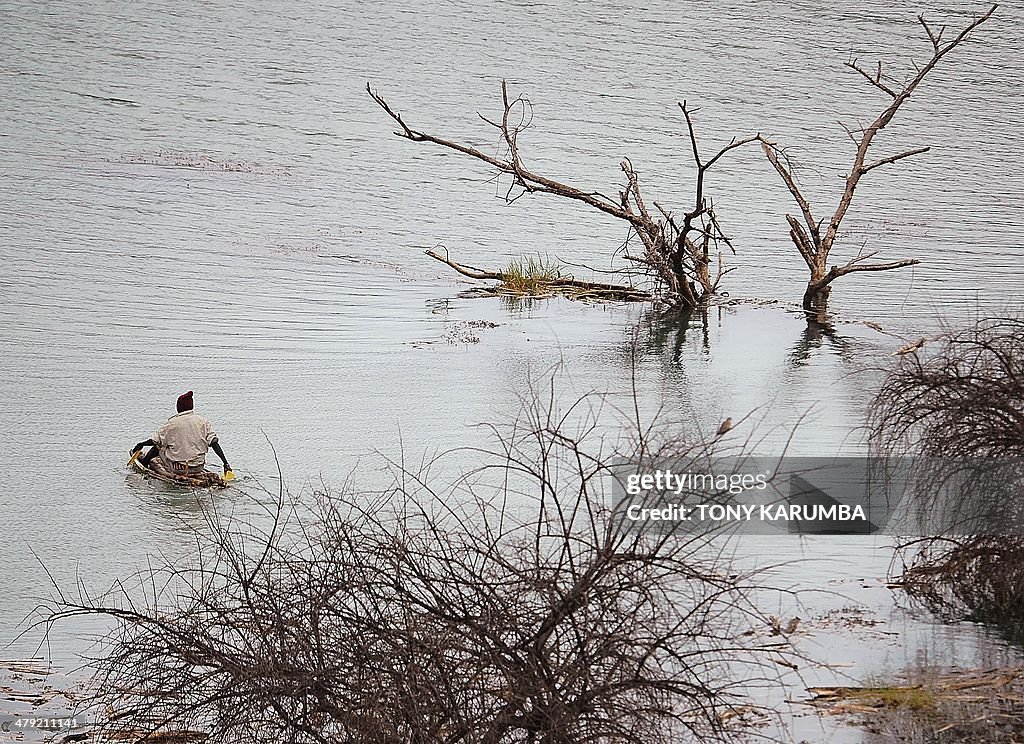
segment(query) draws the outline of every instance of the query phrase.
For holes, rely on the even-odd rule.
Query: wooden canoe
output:
[[[168,483],[193,488],[227,487],[229,484],[217,473],[207,470],[198,473],[186,475],[175,475],[162,470],[151,468],[142,464],[138,457],[129,463],[131,468],[147,477]]]

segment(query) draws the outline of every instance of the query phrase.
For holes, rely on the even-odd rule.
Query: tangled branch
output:
[[[915,457],[906,496],[926,518],[942,510],[954,513],[958,520],[944,520],[948,525],[978,524],[970,533],[925,531],[926,538],[910,541],[902,547],[903,565],[898,581],[911,596],[944,617],[994,623],[1018,638],[1024,637],[1024,526],[1021,519],[1024,452],[1024,320],[1018,317],[983,318],[964,330],[952,331],[937,341],[903,355],[873,403],[870,418],[870,441],[876,454],[887,457]],[[936,496],[953,487],[951,500]],[[967,477],[957,477],[957,469],[965,469]]]
[[[433,143],[479,160],[512,177],[512,184],[504,197],[509,203],[523,194],[547,193],[576,201],[629,223],[631,236],[636,235],[644,248],[641,256],[626,254],[626,259],[643,268],[674,299],[685,306],[694,307],[716,291],[724,275],[728,273],[722,261],[722,248],[734,250],[715,213],[712,201],[704,192],[707,172],[728,152],[759,139],[759,135],[732,140],[705,161],[700,156],[691,109],[684,102],[680,104],[686,123],[692,156],[697,170],[693,205],[678,222],[670,211],[653,201],[656,212],[650,210],[642,193],[638,171],[627,157],[619,163],[626,180],[615,199],[596,191],[584,190],[541,175],[527,168],[521,155],[519,137],[532,120],[532,107],[523,96],[511,100],[504,80],[501,89],[503,112],[499,121],[479,115],[482,120],[498,130],[506,154],[504,158],[489,155],[476,148],[411,128],[390,104],[367,84],[367,93],[400,127],[395,134],[411,141]]]

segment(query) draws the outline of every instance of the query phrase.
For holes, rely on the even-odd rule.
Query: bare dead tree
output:
[[[46,623],[86,614],[103,616],[115,626],[99,665],[95,702],[108,714],[104,732],[185,730],[204,732],[215,742],[318,743],[541,743],[714,741],[726,739],[744,721],[744,692],[789,646],[769,633],[770,621],[750,604],[751,576],[723,564],[722,547],[705,536],[620,529],[599,486],[615,455],[687,458],[696,465],[709,446],[653,436],[662,429],[636,424],[622,451],[613,452],[585,398],[566,408],[554,408],[549,399],[533,396],[510,425],[492,428],[492,445],[469,452],[480,466],[446,486],[433,462],[415,470],[396,465],[394,484],[382,494],[317,492],[314,505],[276,500],[265,523],[228,521],[211,514],[208,530],[197,532],[197,551],[189,561],[143,574],[144,597],[122,583],[106,596],[59,593],[44,611]]]
[[[366,92],[401,127],[394,134],[414,142],[436,144],[484,162],[513,179],[504,199],[510,203],[524,194],[539,193],[550,194],[580,202],[594,209],[628,222],[631,236],[638,237],[644,250],[641,255],[625,254],[626,259],[641,267],[671,298],[692,308],[716,292],[722,277],[733,269],[724,267],[722,256],[724,248],[735,251],[716,215],[712,199],[706,193],[706,175],[727,152],[760,139],[758,135],[740,139],[735,138],[708,158],[701,157],[692,118],[696,110],[688,107],[685,101],[679,104],[686,122],[692,157],[697,171],[693,205],[678,217],[655,201],[649,207],[641,191],[638,172],[627,157],[619,163],[626,180],[616,199],[596,191],[585,190],[534,172],[524,164],[518,138],[532,123],[532,108],[528,99],[521,95],[513,99],[509,96],[507,83],[503,81],[501,90],[503,111],[499,120],[479,117],[497,130],[505,152],[504,157],[491,156],[477,148],[411,128],[391,105],[367,83]]]
[[[823,227],[824,220],[815,217],[810,204],[798,185],[793,166],[784,149],[766,138],[761,138],[762,148],[768,160],[778,173],[800,209],[802,221],[787,213],[791,239],[810,270],[810,276],[803,299],[803,307],[808,310],[825,307],[831,283],[841,277],[855,272],[882,271],[906,267],[919,263],[918,259],[905,259],[887,262],[871,262],[876,253],[861,254],[842,265],[828,265],[830,254],[839,235],[840,226],[849,210],[862,177],[874,170],[910,157],[928,152],[930,147],[920,147],[873,160],[869,160],[869,151],[876,136],[888,125],[926,77],[946,55],[966,40],[975,29],[990,18],[998,6],[994,4],[988,11],[977,17],[951,40],[943,42],[946,26],[934,27],[921,15],[918,19],[932,48],[932,56],[921,64],[914,62],[915,73],[903,82],[898,82],[885,72],[881,61],[872,69],[866,69],[855,57],[845,65],[858,73],[872,86],[891,100],[874,121],[865,127],[841,125],[856,147],[854,159],[837,207]]]

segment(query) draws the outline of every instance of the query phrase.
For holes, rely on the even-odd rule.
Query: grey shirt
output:
[[[153,435],[152,440],[159,448],[161,458],[169,464],[175,462],[184,463],[190,466],[200,466],[205,464],[205,456],[210,444],[217,436],[208,420],[190,410],[178,414],[172,417]]]

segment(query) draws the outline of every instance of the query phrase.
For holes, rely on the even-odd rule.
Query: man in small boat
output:
[[[210,422],[194,412],[193,391],[189,391],[177,398],[176,405],[177,414],[173,416],[150,438],[135,445],[131,452],[132,457],[144,447],[152,448],[141,457],[141,464],[163,474],[186,478],[197,476],[205,473],[205,455],[211,447],[223,463],[225,481],[232,479],[231,468]]]

